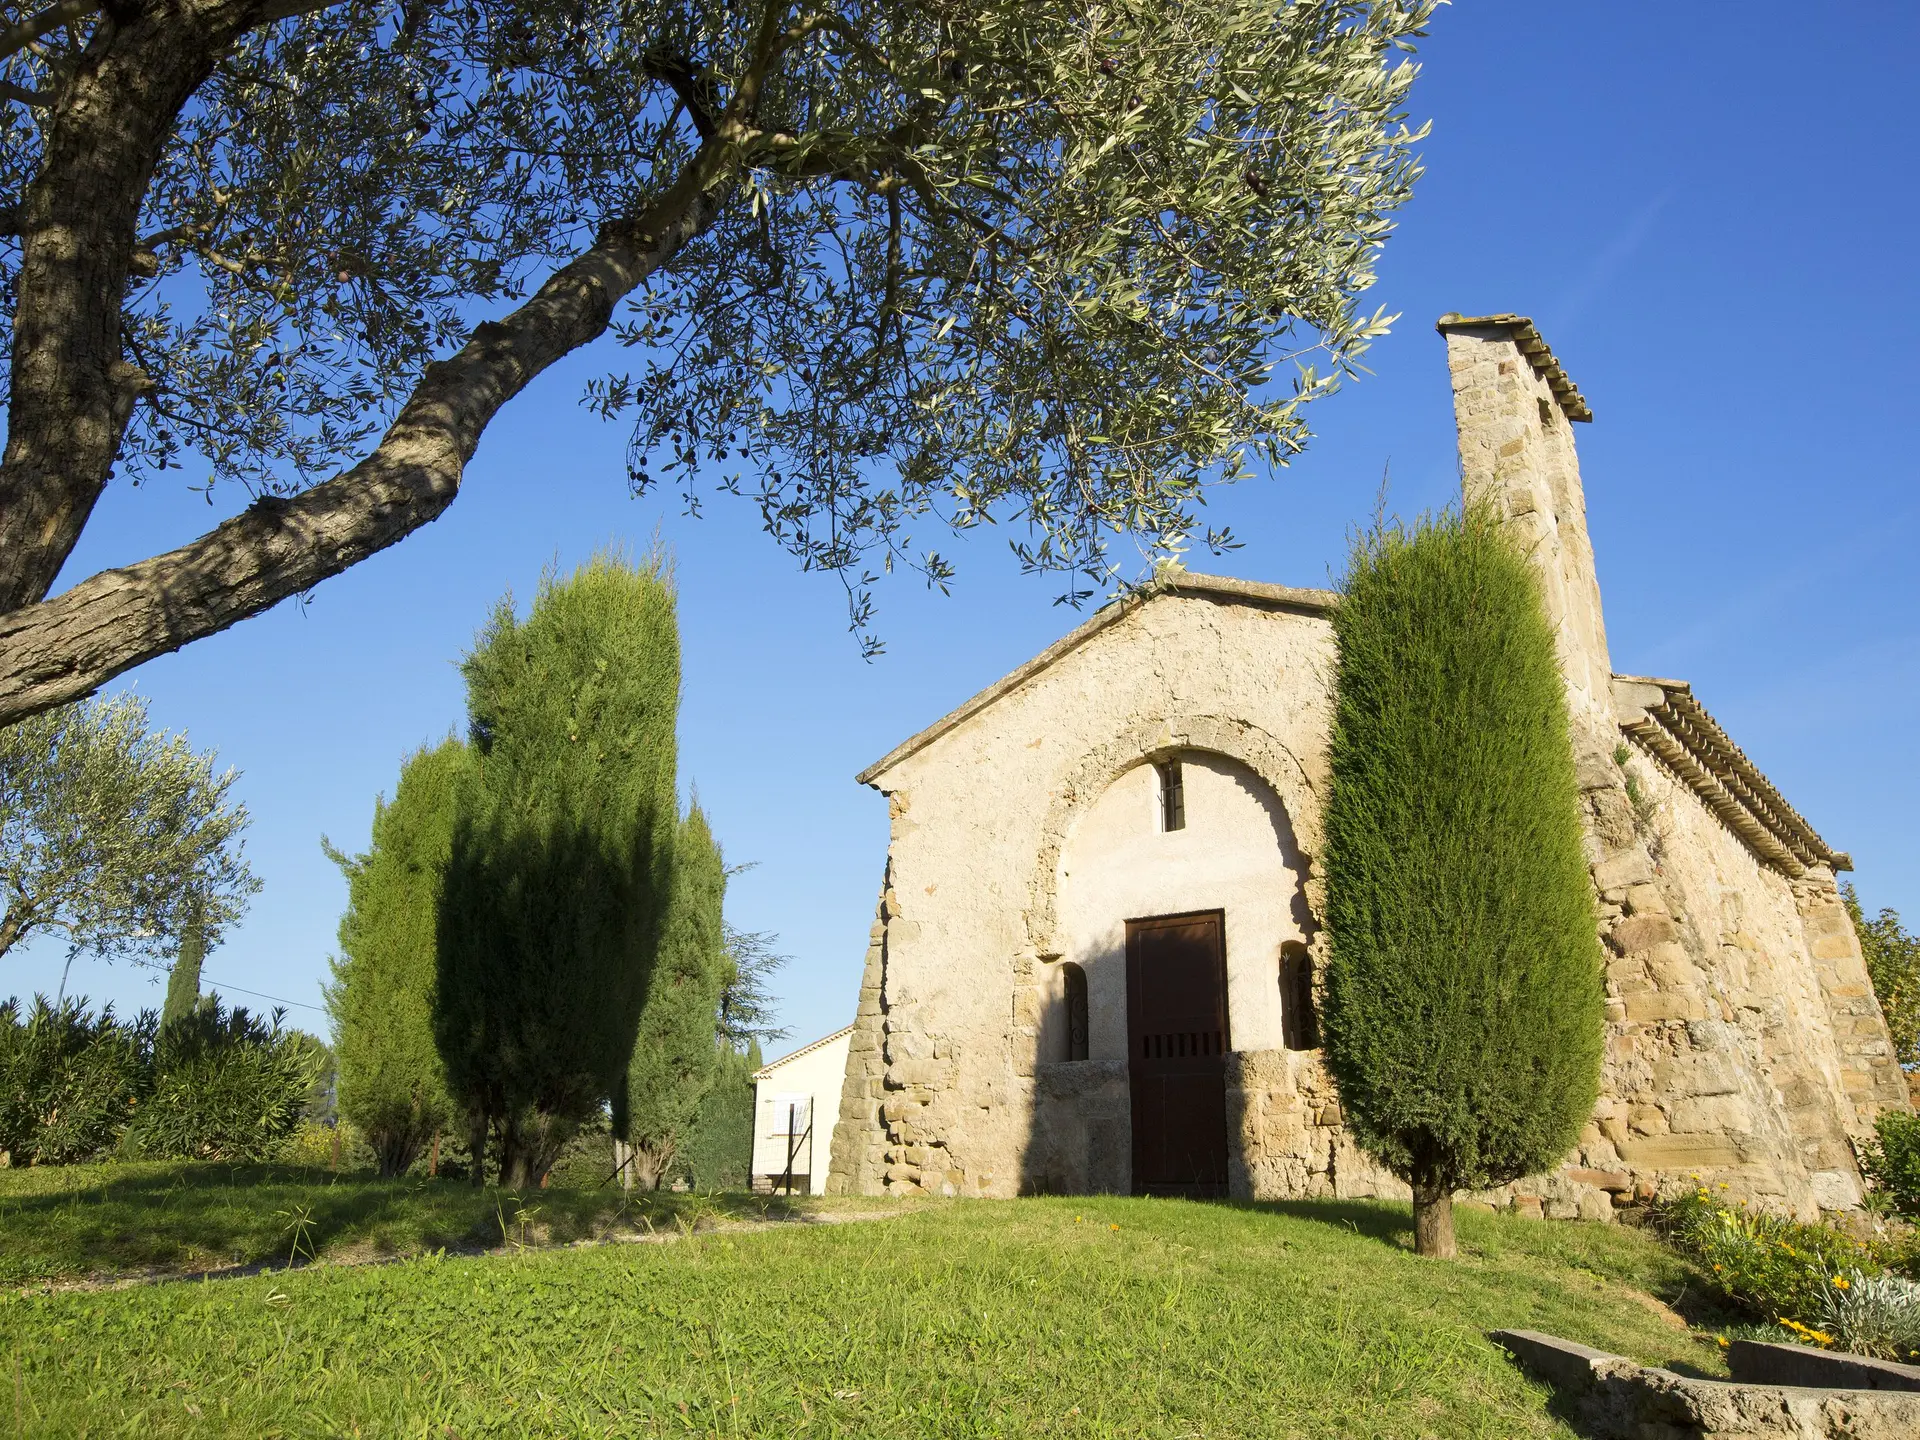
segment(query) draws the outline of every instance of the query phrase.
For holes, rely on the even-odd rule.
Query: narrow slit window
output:
[[[1280,977],[1283,1041],[1286,1049],[1298,1051],[1316,1049],[1319,1044],[1313,996],[1313,963],[1307,947],[1296,941],[1288,941],[1281,946]]]
[[[1168,832],[1183,830],[1186,824],[1182,767],[1178,758],[1157,763],[1156,769],[1159,774],[1162,829]]]
[[[1089,1030],[1087,977],[1082,967],[1072,962],[1065,962],[1062,973],[1066,1026],[1066,1061],[1083,1061],[1089,1058]]]

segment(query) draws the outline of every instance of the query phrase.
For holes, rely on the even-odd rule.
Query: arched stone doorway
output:
[[[1187,748],[1153,751],[1124,768],[1072,816],[1058,847],[1051,897],[1053,949],[1035,968],[1043,1018],[1039,1042],[1042,1129],[1059,1138],[1061,1153],[1085,1156],[1058,1169],[1105,1177],[1105,1187],[1220,1194],[1226,1183],[1227,1123],[1223,1076],[1228,1050],[1279,1049],[1299,1026],[1286,1013],[1285,961],[1305,947],[1314,929],[1306,894],[1308,871],[1285,806],[1271,785],[1242,760],[1216,752]],[[1084,1062],[1073,1059],[1076,1010],[1084,1005]],[[1062,1173],[1061,1184],[1081,1189],[1079,1178]],[[1127,1157],[1104,1154],[1119,1142]]]

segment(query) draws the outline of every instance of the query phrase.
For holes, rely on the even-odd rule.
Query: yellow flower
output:
[[[1110,1230],[1115,1232],[1119,1231],[1121,1227],[1116,1223],[1114,1224],[1110,1224]]]
[[[1849,1288],[1850,1282],[1843,1276],[1837,1276],[1833,1278],[1832,1283],[1835,1287],[1843,1290]]]
[[[1723,1348],[1728,1348],[1730,1344],[1729,1340],[1723,1336],[1718,1336],[1717,1341],[1718,1345]]]

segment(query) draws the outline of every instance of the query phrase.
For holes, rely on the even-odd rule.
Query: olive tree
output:
[[[0,956],[35,934],[58,933],[76,953],[143,959],[156,965],[190,933],[202,953],[240,916],[259,883],[248,867],[241,838],[250,817],[231,794],[237,772],[216,770],[214,754],[194,751],[185,736],[150,729],[145,698],[130,693],[65,705],[0,729]]]
[[[0,722],[86,694],[110,677],[308,590],[443,513],[491,418],[546,368],[603,336],[622,346],[586,398],[631,427],[631,487],[715,485],[750,497],[772,535],[806,566],[840,573],[862,627],[874,571],[904,563],[943,583],[949,563],[915,533],[1012,520],[1024,562],[1101,584],[1114,530],[1177,546],[1193,533],[1204,485],[1286,460],[1308,441],[1305,405],[1331,391],[1389,319],[1360,307],[1391,220],[1419,173],[1404,108],[1428,0],[120,0],[0,4],[0,283],[8,432],[0,464]],[[242,486],[250,502],[186,545],[50,592],[111,477],[137,481],[190,465],[212,499]]]

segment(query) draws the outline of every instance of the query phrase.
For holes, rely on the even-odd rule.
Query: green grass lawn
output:
[[[433,1251],[552,1244],[676,1228],[714,1218],[759,1218],[806,1210],[807,1205],[747,1196],[625,1195],[617,1188],[544,1190],[521,1196],[447,1180],[404,1179],[383,1181],[368,1175],[334,1175],[323,1169],[165,1162],[0,1170],[0,1284],[110,1278],[125,1274],[190,1271],[318,1259],[363,1260],[424,1255]]]
[[[1482,1337],[1494,1326],[1532,1326],[1655,1362],[1716,1363],[1713,1346],[1687,1334],[1649,1298],[1685,1285],[1686,1270],[1648,1235],[1626,1229],[1461,1214],[1462,1260],[1443,1264],[1411,1255],[1404,1207],[1334,1203],[1247,1207],[1163,1200],[1094,1198],[942,1202],[877,1222],[709,1232],[678,1243],[418,1259],[390,1266],[309,1268],[229,1280],[0,1296],[0,1436],[10,1418],[21,1435],[458,1437],[587,1436],[1138,1437],[1142,1440],[1567,1436],[1545,1394]]]

